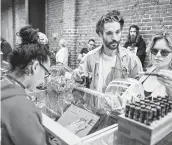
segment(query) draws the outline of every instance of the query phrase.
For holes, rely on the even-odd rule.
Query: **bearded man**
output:
[[[131,27],[130,25],[129,31],[128,40],[125,44],[124,47],[130,50],[130,51],[134,51],[134,52],[139,58],[141,62],[143,67],[144,67],[144,65],[146,54],[146,44],[139,32],[139,27],[136,25],[132,25]]]
[[[97,48],[91,51],[89,51],[81,62],[78,68],[74,71],[76,76],[81,77],[85,74],[89,74],[88,73],[92,75],[92,80],[90,85],[90,89],[96,90],[104,93],[108,84],[113,80],[116,78],[124,78],[128,77],[135,78],[138,74],[138,72],[142,71],[142,66],[140,61],[137,56],[132,53],[128,50],[120,45],[121,38],[122,34],[123,24],[124,26],[124,20],[120,14],[120,12],[116,10],[113,10],[102,16],[97,23],[96,28],[96,32],[102,40],[103,44]],[[87,96],[85,99],[86,103],[92,107],[94,107],[101,108],[101,104],[102,104],[101,100],[98,100],[98,98],[91,96]]]

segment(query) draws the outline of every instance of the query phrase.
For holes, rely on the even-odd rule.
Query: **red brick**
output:
[[[69,43],[71,54],[70,59],[72,68],[75,68],[78,63],[76,59],[78,53],[82,46],[79,44],[87,43],[88,39],[93,38],[96,40],[96,44],[100,45],[102,42],[98,35],[95,33],[96,23],[101,16],[106,13],[110,10],[116,9],[120,10],[124,18],[125,23],[124,25],[123,34],[121,42],[123,44],[126,40],[128,33],[128,29],[133,23],[139,26],[146,42],[147,44],[151,39],[155,32],[159,30],[163,27],[161,26],[167,27],[171,29],[172,27],[172,0],[119,0],[121,1],[114,0],[46,0],[46,34],[48,37],[51,49],[59,49],[58,43],[60,38],[65,38]],[[18,27],[24,25],[24,21],[25,17],[22,13],[24,13],[24,8],[22,5],[19,9],[15,9],[16,11],[15,17],[17,15],[21,16],[17,17],[17,24],[14,28],[18,31]],[[58,36],[58,39],[53,39],[52,34],[57,32]],[[72,3],[75,1],[75,5]],[[16,1],[22,1],[18,0]]]
[[[163,18],[152,18],[152,22],[159,22],[157,21],[162,22],[163,20]]]
[[[161,22],[162,25],[171,25],[171,21],[167,21],[169,22]]]
[[[142,25],[141,30],[151,30],[152,27],[150,26],[143,26]]]
[[[158,17],[160,17],[160,14],[158,13],[155,13],[151,14],[152,19],[153,18]]]
[[[142,19],[142,22],[151,22],[151,19]]]
[[[172,21],[172,17],[166,17],[165,16],[164,21]]]

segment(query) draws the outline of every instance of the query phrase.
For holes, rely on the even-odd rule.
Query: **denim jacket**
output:
[[[116,54],[116,62],[114,62],[114,67],[112,67],[112,72],[107,78],[106,84],[107,85],[113,80],[116,78],[124,78],[129,77],[133,78],[137,77],[138,73],[138,72],[143,71],[141,63],[138,57],[125,48],[121,46],[119,46],[119,49],[117,53]],[[90,87],[90,89],[96,90],[99,79],[99,69],[100,57],[103,51],[102,52],[103,48],[104,47],[100,46],[99,47],[93,50],[86,54],[86,55],[82,60],[78,68],[78,70],[82,70],[86,73],[91,73],[92,75],[92,81]],[[87,103],[93,107],[100,107],[99,103],[96,101],[98,101],[97,98],[92,96],[88,97],[88,94],[87,97],[85,99]]]

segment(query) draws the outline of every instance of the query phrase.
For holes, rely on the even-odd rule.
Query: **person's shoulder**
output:
[[[31,100],[27,98],[27,95],[19,95],[17,96],[13,96],[15,97],[11,98],[11,101],[13,101],[13,107],[17,109],[15,110],[21,110],[25,112],[25,111],[28,112],[28,111],[31,112],[33,111],[34,113],[37,109],[35,105]]]
[[[83,62],[86,58],[87,59],[93,60],[94,56],[96,56],[96,53],[97,55],[100,51],[102,47],[103,46],[100,46],[88,52],[82,59]]]
[[[140,43],[145,43],[146,45],[146,43],[142,36],[140,36],[139,40],[140,38]]]
[[[87,53],[89,55],[93,55],[97,53],[101,50],[102,46],[98,46],[98,47],[92,50]]]
[[[124,45],[129,45],[129,41],[128,39],[125,43],[124,41]]]
[[[39,111],[39,110],[31,100],[27,98],[27,95],[23,95],[25,94],[21,95],[18,95],[11,97],[8,98],[3,101],[2,102],[2,112],[4,112],[4,114],[9,113],[9,114],[11,117],[15,115],[15,116],[21,118],[19,117],[27,116],[27,114],[40,114]],[[5,106],[9,106],[8,108]]]
[[[85,53],[85,54],[89,52],[88,49],[89,48],[82,48],[80,52],[81,54]]]
[[[12,110],[13,110],[12,113],[13,113],[20,116],[34,116],[34,114],[39,115],[41,118],[41,113],[40,111],[35,105],[32,101],[26,98],[24,97],[26,96],[20,96],[22,97],[18,97],[18,103],[15,103]]]
[[[5,45],[10,45],[10,43],[9,42],[5,40],[6,41],[2,41],[2,43],[5,47]]]
[[[124,55],[128,53],[131,53],[129,50],[122,46],[119,46],[119,50],[122,55]]]
[[[60,48],[57,52],[56,54],[59,54],[63,52],[63,48]]]
[[[122,46],[119,46],[120,56],[122,57],[127,56],[132,59],[137,59],[137,56],[129,50]]]

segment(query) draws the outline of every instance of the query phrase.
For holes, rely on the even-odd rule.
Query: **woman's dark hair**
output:
[[[124,24],[124,20],[121,15],[119,11],[115,10],[113,10],[109,12],[105,15],[101,17],[98,21],[96,25],[96,32],[99,36],[100,33],[103,34],[104,26],[105,23],[115,22],[114,21],[121,23],[120,24],[122,30]]]
[[[91,41],[95,43],[95,40],[93,39],[89,39],[88,43]]]
[[[154,46],[157,40],[161,39],[165,39],[169,47],[172,49],[172,31],[168,30],[164,30],[162,31],[161,31],[154,35],[146,50],[146,52],[150,52],[150,51]]]
[[[135,28],[137,32],[139,31],[139,27],[136,25],[131,25],[129,29],[129,32],[131,28]]]
[[[22,27],[18,33],[16,34],[21,37],[21,42],[22,40],[21,45],[28,44],[33,44],[38,43],[39,38],[38,33],[38,29],[31,28],[33,27],[31,25],[27,25],[29,26]]]
[[[11,72],[16,71],[20,77],[27,73],[27,66],[31,64],[33,60],[38,60],[40,64],[41,63],[47,62],[50,55],[50,53],[46,46],[44,44],[36,43],[37,44],[20,45],[11,52],[9,56],[10,70]]]
[[[5,38],[1,37],[1,41],[4,42],[2,41],[6,41]]]

